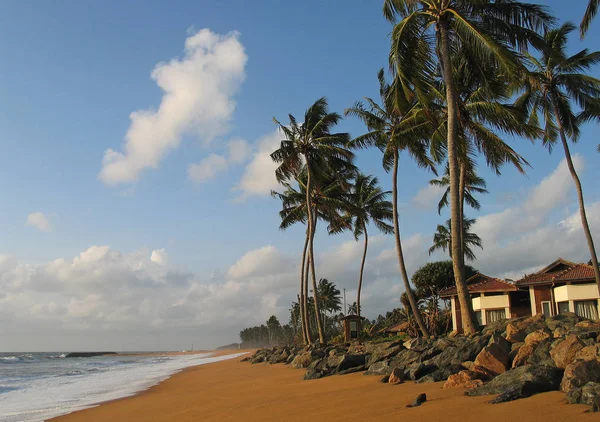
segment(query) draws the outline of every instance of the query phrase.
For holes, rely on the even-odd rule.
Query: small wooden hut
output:
[[[345,341],[348,342],[355,340],[358,340],[359,334],[361,330],[360,317],[357,315],[347,315],[342,319],[343,323]]]

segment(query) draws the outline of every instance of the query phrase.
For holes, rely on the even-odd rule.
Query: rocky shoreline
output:
[[[589,404],[592,412],[600,412],[600,321],[585,320],[570,312],[547,318],[541,314],[530,317],[498,321],[488,325],[480,332],[469,337],[452,333],[448,336],[435,339],[416,338],[405,341],[371,342],[317,346],[283,346],[260,350],[243,360],[251,363],[286,364],[298,369],[306,368],[305,380],[358,372],[381,377],[381,383],[396,384],[408,381],[421,383],[445,381],[444,388],[463,387],[467,396],[498,395],[489,403],[502,403],[544,392],[557,390],[566,393],[569,403]]]

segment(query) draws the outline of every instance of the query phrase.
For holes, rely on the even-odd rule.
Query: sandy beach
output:
[[[442,383],[426,384],[406,383],[394,386],[380,383],[379,377],[365,376],[360,373],[308,381],[302,381],[304,371],[281,365],[239,363],[239,358],[190,368],[135,396],[102,404],[96,407],[53,419],[57,422],[100,421],[195,421],[199,420],[220,421],[283,421],[301,421],[312,420],[335,421],[358,420],[362,421],[381,420],[389,418],[420,421],[476,421],[483,420],[487,422],[517,420],[529,421],[598,420],[597,414],[584,413],[590,407],[582,405],[567,405],[564,394],[555,391],[508,403],[493,405],[486,403],[491,397],[465,397],[462,388],[442,389]],[[420,393],[426,393],[429,401],[417,408],[405,408]]]

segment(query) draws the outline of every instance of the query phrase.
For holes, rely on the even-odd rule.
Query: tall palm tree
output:
[[[332,227],[338,227],[345,222],[339,211],[345,204],[342,197],[344,190],[343,181],[339,174],[324,179],[316,186],[311,195],[311,201],[316,218],[313,219],[313,233],[320,218],[329,224],[329,231],[333,231]],[[296,178],[297,188],[287,182],[280,183],[286,188],[281,192],[271,191],[272,196],[281,200],[282,204],[282,209],[279,213],[281,220],[279,229],[284,230],[297,223],[306,224],[308,217],[306,203],[307,173],[305,167]],[[307,256],[309,237],[310,233],[307,227],[302,256],[300,284],[300,310],[302,317],[302,332],[306,343],[311,343],[310,319],[307,312],[308,304],[308,269]]]
[[[474,194],[484,194],[489,193],[486,188],[487,186],[485,180],[476,174],[478,173],[470,169],[466,171],[463,196],[467,205],[476,210],[480,210],[481,206],[478,200],[475,198]],[[449,187],[450,183],[449,178],[449,168],[446,166],[444,175],[437,179],[430,180],[430,185],[446,188],[438,204],[438,214],[441,214],[441,210],[449,205],[448,199],[449,193]]]
[[[341,295],[340,290],[336,287],[334,283],[325,278],[320,278],[317,289],[317,295],[319,299],[321,308],[322,308],[324,313],[332,313],[340,311],[342,306]]]
[[[392,192],[382,190],[378,185],[378,178],[358,173],[355,178],[353,185],[348,196],[348,206],[349,210],[347,215],[350,222],[350,227],[356,240],[364,235],[364,247],[360,269],[358,284],[357,297],[358,315],[360,318],[361,300],[361,294],[364,270],[368,247],[368,232],[367,227],[371,222],[382,232],[387,234],[393,233],[394,229],[388,222],[392,221],[393,217],[393,207],[391,202],[387,200],[387,196]]]
[[[441,248],[444,252],[448,251],[451,259],[452,259],[452,248],[451,225],[451,221],[447,220],[445,225],[438,225],[435,233],[433,237],[433,244],[429,249],[429,253],[430,255],[437,250]],[[463,227],[464,253],[466,258],[473,261],[477,258],[470,246],[477,246],[483,249],[482,241],[477,234],[470,232],[470,228],[477,221],[474,219],[464,218]]]
[[[314,187],[324,177],[323,170],[330,169],[345,171],[352,166],[353,153],[345,148],[350,138],[348,133],[331,133],[341,118],[339,114],[329,112],[325,97],[319,99],[306,110],[303,123],[299,124],[294,116],[289,115],[289,126],[284,125],[275,119],[274,120],[285,136],[278,149],[271,154],[271,158],[279,165],[275,172],[278,182],[287,181],[297,176],[305,165],[307,174],[306,193],[307,220],[309,233],[308,248],[308,257],[313,289],[315,314],[320,315],[317,295],[317,286],[314,259],[314,226],[315,214],[311,201],[311,197]],[[319,318],[317,318],[319,340],[321,344],[326,344],[326,336]]]
[[[597,284],[600,291],[600,273],[597,256],[586,213],[582,186],[573,163],[567,137],[576,142],[580,133],[581,116],[575,114],[572,107],[575,103],[580,108],[585,119],[600,119],[600,80],[584,73],[600,61],[600,51],[590,52],[586,49],[569,56],[566,51],[568,34],[575,30],[573,23],[565,23],[561,27],[545,32],[544,41],[540,48],[541,55],[539,59],[529,55],[528,60],[531,69],[528,75],[527,89],[518,102],[530,109],[532,121],[539,123],[541,114],[544,127],[543,144],[551,151],[559,138],[563,148],[566,162],[576,187],[582,225],[587,241]]]
[[[529,42],[539,40],[535,31],[552,22],[552,18],[543,6],[504,0],[384,0],[383,12],[385,17],[394,24],[390,57],[390,65],[397,73],[397,77],[406,84],[412,84],[420,95],[429,92],[436,69],[441,68],[446,97],[447,117],[446,143],[449,168],[453,258],[455,279],[465,333],[473,333],[477,329],[465,281],[464,258],[461,252],[459,164],[460,149],[459,140],[459,93],[453,70],[452,56],[462,55],[475,70],[480,62],[501,69],[506,75],[515,76],[521,67],[518,55],[513,51],[513,47],[526,48]]]
[[[392,204],[393,224],[397,255],[402,279],[416,321],[421,332],[425,336],[429,336],[429,332],[418,309],[417,301],[410,286],[403,253],[399,227],[398,209],[398,190],[397,185],[399,158],[401,152],[407,152],[420,167],[427,167],[435,170],[433,161],[427,155],[430,124],[414,94],[402,89],[395,82],[391,85],[386,82],[384,70],[380,70],[378,76],[380,87],[381,106],[368,97],[366,103],[358,102],[352,107],[346,110],[346,114],[358,117],[366,126],[369,132],[354,139],[351,144],[355,148],[378,147],[383,153],[383,164],[385,171],[392,171]]]
[[[582,39],[588,30],[591,23],[597,12],[600,5],[600,0],[589,0],[589,2],[581,22],[580,27],[580,35]]]

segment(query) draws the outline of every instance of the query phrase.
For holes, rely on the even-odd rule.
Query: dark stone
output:
[[[535,387],[533,383],[527,381],[520,385],[510,389],[499,395],[488,403],[495,404],[502,403],[512,401],[523,398],[526,398],[538,392]]]
[[[407,407],[415,407],[419,406],[423,403],[427,401],[427,397],[425,393],[422,393],[417,396],[417,397],[413,402],[412,404],[407,405]]]
[[[415,381],[422,377],[431,373],[438,369],[435,365],[428,365],[421,363],[417,362],[406,368],[404,372],[406,378],[410,378],[411,380]]]
[[[554,360],[550,357],[550,352],[552,345],[555,340],[548,339],[539,343],[534,349],[532,355],[528,358],[527,363],[533,365],[538,365],[545,366],[556,367]]]
[[[390,366],[390,362],[386,360],[382,361],[376,362],[369,366],[367,372],[366,370],[365,375],[378,375],[378,376],[391,374],[392,369],[394,369]]]
[[[393,368],[401,366],[407,366],[417,361],[420,357],[420,353],[416,352],[412,350],[404,349],[397,354],[391,361],[390,364]]]
[[[418,379],[416,382],[419,383],[427,383],[444,381],[448,379],[452,375],[456,374],[465,369],[460,365],[451,365],[445,367],[436,369],[435,371]]]
[[[360,365],[362,366],[358,366],[350,368],[340,371],[337,372],[337,375],[342,375],[354,373],[364,371],[367,369],[365,365]]]
[[[387,376],[383,376],[380,380],[381,383],[388,383],[389,381],[390,375],[385,375]]]
[[[362,366],[364,367],[366,363],[366,355],[363,354],[361,355],[346,354],[341,361],[337,366],[335,371],[338,373],[354,367]]]
[[[324,373],[317,369],[308,369],[304,376],[304,380],[312,380],[322,378],[324,375]]]
[[[574,388],[582,387],[590,382],[600,382],[600,361],[595,359],[590,361],[577,360],[568,365],[565,369],[563,378],[562,379],[560,387],[563,392],[567,393]]]
[[[569,312],[566,312],[550,317],[546,319],[546,324],[550,330],[554,331],[557,327],[563,327],[570,331],[575,325],[583,320],[582,318],[573,313]]]
[[[532,365],[526,365],[502,373],[487,384],[468,391],[465,394],[469,396],[478,396],[492,394],[501,394],[511,389],[523,387],[522,393],[534,394],[559,389],[561,380],[563,373],[561,369],[546,366]]]
[[[582,387],[580,387],[571,389],[567,394],[567,399],[570,404],[583,404],[592,405],[593,401],[598,397],[600,397],[600,383],[593,382],[589,382]]]
[[[592,403],[592,407],[590,408],[589,412],[592,413],[600,412],[600,395],[594,399]]]

